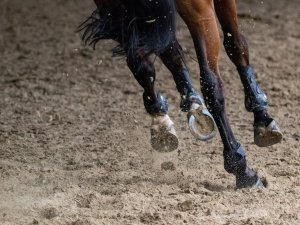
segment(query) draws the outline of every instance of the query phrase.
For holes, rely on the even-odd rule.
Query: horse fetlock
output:
[[[146,110],[150,115],[157,116],[163,116],[167,114],[168,110],[168,105],[167,101],[160,93],[156,93],[157,97],[157,101],[153,103],[153,101],[145,92],[143,95],[144,105]]]
[[[193,104],[193,103],[197,103],[199,105],[204,105],[204,100],[195,92],[191,92],[193,93],[188,93],[187,95],[183,95],[181,96],[181,100],[180,107],[183,112],[188,112],[191,108]]]
[[[240,144],[236,151],[224,151],[224,167],[227,172],[235,175],[238,176],[244,173],[247,167],[245,152],[242,146]]]
[[[241,174],[236,175],[236,186],[238,189],[245,188],[249,188],[253,187],[262,188],[264,187],[264,185],[261,180],[258,176],[255,171],[248,167],[246,167],[245,171]]]
[[[247,166],[246,158],[244,149],[240,144],[238,148],[235,152],[230,152],[224,151],[224,164],[225,170],[229,173],[234,174],[236,177],[236,186],[238,189],[242,188],[259,187],[263,187],[263,185],[260,179],[256,173],[256,172]]]
[[[173,122],[168,115],[163,115],[165,116],[153,116],[152,118],[151,133],[151,144],[153,148],[154,149],[161,152],[169,152],[177,149],[179,144],[179,141],[176,132],[175,127]]]
[[[257,85],[256,94],[252,88],[250,92],[247,90],[245,90],[245,107],[248,112],[252,112],[259,111],[266,109],[268,105],[268,103],[266,95],[260,90],[258,86]]]

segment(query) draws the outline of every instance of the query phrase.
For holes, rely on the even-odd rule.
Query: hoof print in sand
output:
[[[175,164],[173,162],[169,161],[167,162],[165,162],[161,163],[161,169],[167,171],[175,171],[176,169]]]
[[[154,221],[159,221],[161,219],[159,214],[157,213],[145,213],[140,216],[140,220],[142,223],[149,224],[153,224]]]
[[[178,203],[178,209],[183,212],[189,211],[194,209],[194,205],[192,201],[191,200],[187,200],[181,203]]]
[[[50,220],[58,216],[58,211],[54,208],[47,208],[42,211],[42,216],[45,218]]]

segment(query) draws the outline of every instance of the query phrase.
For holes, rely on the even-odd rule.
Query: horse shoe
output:
[[[283,135],[280,129],[275,120],[274,120],[266,127],[254,127],[254,142],[257,146],[262,147],[267,147],[281,142]]]
[[[212,116],[204,104],[201,105],[197,103],[193,103],[190,110],[187,115],[188,119],[188,123],[190,131],[194,137],[198,140],[203,141],[207,141],[215,137],[217,133],[217,130],[215,122]]]
[[[165,116],[153,116],[152,118],[151,133],[151,144],[152,148],[159,152],[169,152],[173,151],[177,149],[179,145],[179,140],[176,133],[175,127],[173,122],[168,115],[163,115]]]

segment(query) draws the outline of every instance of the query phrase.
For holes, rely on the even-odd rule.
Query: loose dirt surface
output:
[[[149,224],[285,224],[300,224],[300,164],[299,160],[300,92],[299,68],[300,56],[300,6],[298,0],[239,1],[240,22],[243,32],[247,36],[251,51],[251,60],[261,85],[269,97],[271,114],[277,119],[284,133],[283,143],[267,148],[258,148],[253,143],[252,115],[246,112],[243,106],[242,87],[235,69],[223,52],[220,67],[226,86],[227,111],[235,134],[247,151],[249,164],[268,180],[267,189],[234,190],[234,177],[223,170],[222,147],[219,136],[209,143],[196,142],[188,131],[185,115],[179,111],[179,96],[169,73],[157,59],[156,66],[158,75],[157,86],[168,99],[170,106],[170,116],[174,119],[180,140],[180,151],[168,154],[159,154],[152,150],[149,141],[150,118],[144,111],[142,101],[142,90],[129,72],[123,58],[111,58],[110,50],[115,44],[110,41],[102,41],[95,52],[81,45],[79,35],[74,33],[76,26],[94,10],[93,1],[65,0],[44,1],[40,0],[1,0],[0,5],[0,143],[0,224],[51,224],[87,225],[94,224],[116,225]],[[183,23],[179,22],[178,37],[184,49],[195,86],[199,89],[198,69],[190,37]],[[166,171],[162,170],[161,163],[166,159],[175,163],[176,167]]]

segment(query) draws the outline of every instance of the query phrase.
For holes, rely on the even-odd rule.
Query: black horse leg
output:
[[[214,0],[215,10],[223,31],[224,37],[224,46],[228,56],[235,65],[237,69],[244,87],[245,101],[245,106],[248,111],[254,113],[254,133],[255,143],[259,146],[263,147],[275,144],[281,141],[282,135],[276,123],[267,112],[268,101],[266,96],[257,83],[252,67],[249,63],[249,51],[246,39],[240,32],[238,25],[238,21],[236,9],[236,0]]]
[[[254,124],[259,123],[263,123],[266,127],[272,120],[272,119],[267,112],[268,101],[266,96],[257,83],[252,67],[249,63],[248,47],[245,39],[243,35],[237,35],[233,32],[225,27],[223,27],[224,37],[224,46],[227,53],[229,57],[236,66],[241,80],[244,87],[245,99],[245,107],[249,112],[253,112],[255,120]]]
[[[145,56],[141,56],[138,54],[128,54],[127,59],[127,63],[135,78],[144,90],[143,96],[144,104],[146,111],[150,114],[152,118],[151,135],[151,144],[154,149],[158,151],[162,151],[167,152],[172,151],[178,148],[179,143],[174,126],[174,124],[167,114],[168,112],[168,106],[167,102],[164,98],[159,92],[155,91],[154,85],[155,81],[155,69],[153,63],[149,57]]]
[[[151,115],[166,115],[168,111],[168,105],[166,100],[159,93],[155,91],[155,87],[154,87],[156,75],[154,66],[151,60],[147,57],[143,57],[135,56],[130,54],[127,58],[127,63],[129,68],[132,72],[135,78],[142,87],[143,87],[144,91],[143,95],[144,105],[147,112]]]
[[[206,102],[213,116],[218,127],[219,131],[224,147],[223,156],[224,154],[224,166],[226,171],[235,175],[237,188],[250,187],[258,184],[260,180],[254,171],[253,171],[247,166],[245,153],[243,148],[239,142],[236,139],[232,131],[225,113],[225,103],[223,91],[223,85],[220,77],[215,74],[208,68],[201,68],[201,76],[200,80],[202,88],[202,92],[204,96],[207,101]]]
[[[181,110],[185,112],[189,111],[192,104],[192,103],[197,102],[201,104],[201,100],[200,97],[195,90],[192,85],[189,74],[184,64],[183,58],[183,54],[181,51],[181,47],[177,41],[177,40],[169,46],[160,56],[161,59],[165,65],[169,70],[172,73],[177,89],[181,96],[181,101],[180,106]]]
[[[266,110],[268,104],[267,99],[263,91],[261,90],[256,81],[253,70],[249,63],[249,51],[246,39],[240,32],[238,25],[235,0],[214,0],[215,9],[223,31],[224,37],[224,41],[223,43],[227,54],[231,60],[236,66],[240,76],[242,82],[244,87],[245,97],[245,106],[248,111],[255,113],[263,111],[266,115],[265,120],[265,124],[270,122],[269,114],[268,116]],[[259,118],[259,113],[258,114],[258,120]]]

